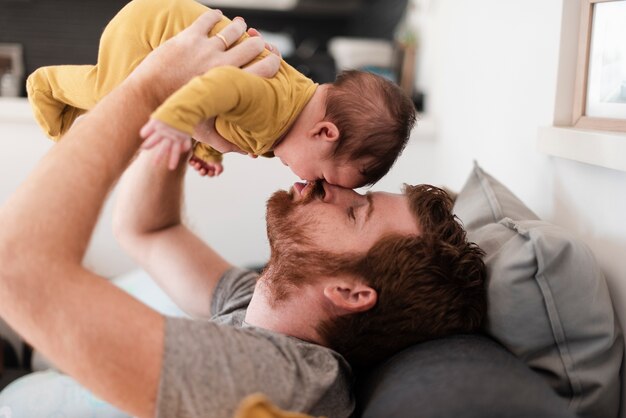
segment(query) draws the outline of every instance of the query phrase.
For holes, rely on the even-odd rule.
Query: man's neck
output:
[[[261,277],[256,285],[251,301],[246,312],[245,321],[250,325],[276,332],[321,345],[326,345],[315,328],[321,319],[321,312],[320,305],[315,297],[314,289],[307,286],[291,295],[285,300],[273,304],[271,300],[272,296]]]

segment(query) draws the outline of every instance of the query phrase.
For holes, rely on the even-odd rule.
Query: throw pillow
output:
[[[569,400],[570,408],[582,417],[617,417],[620,403],[620,371],[623,354],[623,340],[604,277],[592,253],[585,244],[562,228],[541,220],[502,184],[485,172],[476,164],[467,182],[457,197],[454,210],[466,228],[470,240],[476,243],[486,252],[487,280],[489,305],[486,331],[545,378],[558,394]]]

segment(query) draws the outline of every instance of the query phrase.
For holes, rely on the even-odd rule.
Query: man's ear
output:
[[[321,121],[317,122],[309,132],[309,135],[314,138],[321,139],[330,142],[336,142],[339,138],[339,130],[335,124],[331,122],[327,121]]]
[[[335,282],[324,287],[324,295],[329,302],[333,304],[340,314],[348,314],[367,311],[374,307],[377,301],[377,292],[370,287],[357,281],[350,280]]]

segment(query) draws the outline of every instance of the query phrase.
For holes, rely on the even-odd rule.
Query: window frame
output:
[[[626,119],[619,119],[595,117],[586,116],[587,93],[589,65],[593,19],[593,13],[595,5],[599,3],[612,2],[625,0],[581,0],[581,7],[579,33],[578,54],[576,69],[574,105],[572,116],[572,125],[574,128],[622,132],[626,132]]]

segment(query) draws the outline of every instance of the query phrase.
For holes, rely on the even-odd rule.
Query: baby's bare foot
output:
[[[192,156],[189,161],[189,164],[197,171],[199,175],[211,177],[215,176],[219,176],[223,171],[223,165],[220,163],[208,163],[195,156]]]

